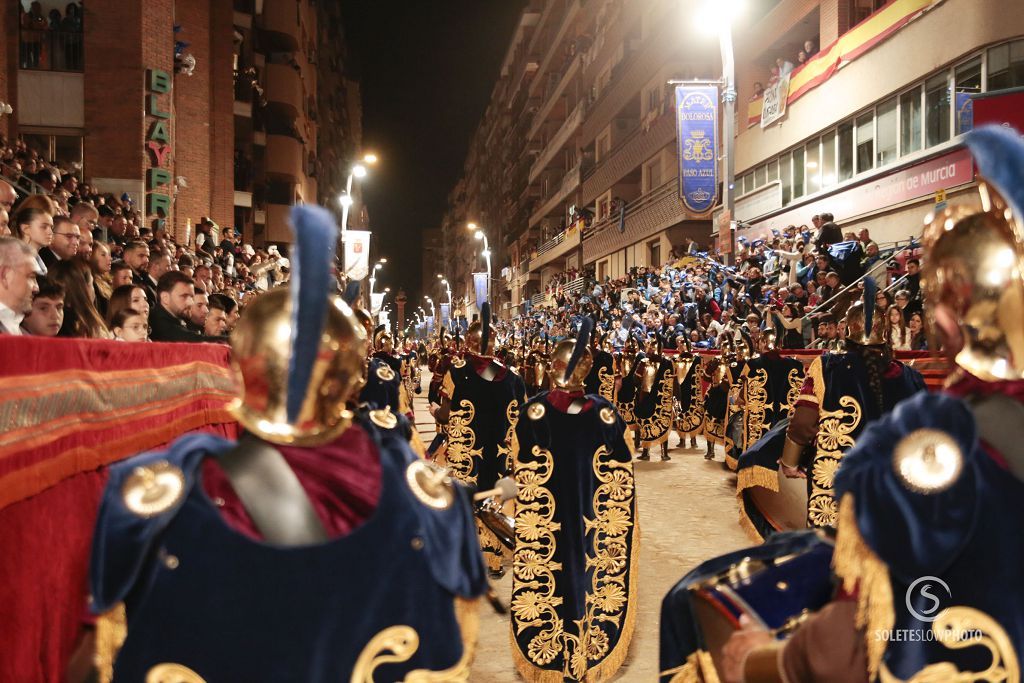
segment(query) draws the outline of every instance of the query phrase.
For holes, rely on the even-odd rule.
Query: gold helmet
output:
[[[769,353],[778,350],[777,333],[772,329],[766,329],[761,332],[760,339],[760,353]]]
[[[289,286],[278,288],[260,296],[247,307],[231,336],[232,362],[242,394],[229,408],[244,429],[269,442],[281,445],[317,446],[334,440],[349,426],[352,416],[345,405],[361,379],[368,338],[347,303],[330,293],[330,270],[337,233],[332,216],[321,207],[299,206],[292,209],[292,223],[296,237],[291,260],[296,267]]]
[[[584,389],[585,380],[593,366],[593,355],[589,347],[589,339],[593,324],[591,319],[588,317],[583,319],[577,339],[566,339],[560,342],[556,346],[550,362],[550,370],[551,380],[554,387],[566,391],[579,391]]]
[[[1020,206],[1010,203],[1015,193],[1021,193],[1020,175],[1024,166],[1024,142],[1012,131],[1001,129],[979,129],[967,138],[983,179],[979,186],[979,196],[969,205],[954,206],[928,218],[924,239],[927,256],[922,274],[922,287],[929,303],[930,322],[946,336],[946,345],[958,350],[955,361],[959,366],[981,379],[990,381],[1024,379],[1024,228]]]
[[[395,349],[394,338],[385,325],[379,325],[375,330],[373,336],[373,350],[389,354],[393,353]]]
[[[491,329],[490,320],[490,308],[488,303],[484,302],[481,308],[480,320],[471,324],[468,329],[465,336],[465,347],[468,352],[483,356],[492,356],[494,349],[494,336]]]

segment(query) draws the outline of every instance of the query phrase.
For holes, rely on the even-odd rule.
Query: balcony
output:
[[[543,104],[533,119],[527,138],[534,139],[545,121],[549,118],[555,106],[571,81],[580,72],[582,56],[578,56],[567,63],[555,86],[543,94]]]
[[[304,168],[304,153],[303,148],[299,141],[289,136],[281,135],[267,135],[267,142],[265,155],[266,175],[294,182],[300,182],[305,178]]]
[[[675,121],[670,107],[664,105],[664,111],[654,120],[645,132],[641,124],[618,145],[610,151],[608,156],[597,165],[584,180],[580,200],[582,205],[589,205],[601,194],[638,167],[675,139]]]
[[[612,80],[595,102],[588,107],[587,119],[581,129],[581,146],[588,146],[608,124],[615,117],[632,101],[638,97],[641,89],[655,73],[672,58],[673,54],[679,49],[678,36],[678,26],[672,22],[666,22],[661,26],[661,31],[644,42],[639,51],[625,57],[613,70]]]
[[[580,178],[581,164],[577,163],[575,167],[566,173],[561,182],[552,195],[530,216],[529,225],[532,227],[536,225],[545,217],[557,208],[580,184]]]
[[[300,75],[291,65],[277,64],[267,64],[265,68],[266,97],[269,105],[273,105],[287,110],[287,114],[293,118],[298,116],[305,110],[302,79]]]
[[[566,255],[574,249],[579,248],[581,240],[581,231],[574,227],[566,230],[542,245],[538,250],[536,256],[530,259],[529,272],[534,273],[541,268]]]
[[[270,48],[274,51],[289,52],[297,51],[301,44],[301,36],[299,3],[295,0],[264,0],[261,26]]]
[[[292,234],[289,225],[289,219],[291,207],[287,205],[275,204],[268,204],[266,214],[265,233],[267,242],[288,243],[292,242]]]
[[[581,102],[573,111],[545,147],[543,151],[531,168],[529,178],[530,183],[535,181],[539,175],[552,161],[557,153],[561,151],[565,145],[580,127],[583,120],[583,103]]]
[[[678,196],[677,179],[673,180],[632,202],[626,206],[624,231],[619,231],[620,216],[616,213],[592,226],[583,242],[584,263],[590,263],[613,252],[653,236],[666,229],[687,219],[688,217]]]
[[[547,44],[547,51],[541,62],[538,73],[543,74],[547,73],[552,61],[557,58],[561,50],[562,45],[569,28],[575,20],[581,5],[581,0],[569,0],[569,4],[567,8],[555,37]],[[530,94],[535,95],[534,91],[536,87],[536,81],[530,85]]]

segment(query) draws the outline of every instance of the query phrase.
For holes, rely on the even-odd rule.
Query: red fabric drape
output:
[[[63,681],[66,663],[76,643],[85,607],[87,566],[95,516],[107,464],[167,444],[186,431],[200,430],[235,439],[238,430],[225,407],[234,394],[226,346],[203,344],[148,344],[0,336],[0,681],[57,683]]]

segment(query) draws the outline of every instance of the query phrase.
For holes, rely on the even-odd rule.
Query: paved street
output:
[[[705,444],[700,440],[698,449],[679,449],[672,438],[671,462],[636,462],[637,491],[641,522],[639,601],[640,609],[629,656],[617,679],[624,681],[655,681],[658,673],[658,628],[661,598],[684,573],[704,559],[748,545],[749,541],[738,525],[734,493],[735,476],[722,469],[721,462],[709,463],[703,459]],[[473,682],[500,683],[521,681],[512,664],[508,615],[498,615],[485,605],[481,610],[481,626],[478,649],[471,678]],[[427,412],[425,390],[415,401],[417,427],[427,444],[434,436],[433,421]],[[511,589],[511,574],[507,573],[496,585],[497,592],[507,604]]]

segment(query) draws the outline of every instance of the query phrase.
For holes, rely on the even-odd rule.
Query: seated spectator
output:
[[[228,334],[228,314],[225,300],[234,301],[223,295],[213,294],[209,295],[208,312],[204,326],[204,334],[209,337],[222,337]]]
[[[114,289],[109,301],[106,318],[108,329],[112,326],[114,317],[122,310],[130,308],[143,315],[148,319],[151,310],[149,306],[147,296],[144,288],[130,283]]]
[[[189,312],[189,319],[187,322],[190,329],[200,333],[204,333],[207,318],[209,311],[209,299],[206,291],[203,287],[197,286],[194,289],[194,300]]]
[[[152,341],[175,342],[223,341],[209,338],[202,334],[189,329],[188,324],[195,294],[193,280],[178,271],[169,271],[160,278],[157,287],[157,305],[150,311],[149,320]]]
[[[7,210],[3,208],[0,208],[0,237],[8,237],[12,235],[10,227],[9,214]]]
[[[32,309],[32,297],[39,288],[37,277],[39,270],[34,253],[28,245],[18,239],[11,237],[0,237],[0,334],[22,335],[21,325],[25,317]]]
[[[803,327],[803,312],[797,303],[788,303],[783,305],[782,309],[773,311],[777,327],[781,327],[783,331],[782,336],[782,348],[791,349],[804,348]]]
[[[56,263],[48,277],[63,286],[65,291],[65,315],[63,324],[58,336],[110,339],[109,331],[94,304],[95,292],[93,286],[91,268],[76,259]]]
[[[908,291],[909,297],[912,302],[920,303],[921,296],[920,291],[920,260],[916,258],[907,259],[906,266],[907,274],[904,288]]]
[[[39,255],[40,250],[51,245],[53,238],[53,216],[38,208],[19,208],[15,215],[14,226],[15,236],[21,239],[31,250],[39,266],[38,270],[45,275],[47,271],[45,263]]]
[[[43,279],[40,284],[39,290],[33,297],[31,312],[23,319],[22,326],[25,333],[35,336],[56,337],[63,325],[64,317],[64,304],[65,294],[63,286],[48,279]]]
[[[113,289],[110,277],[111,265],[111,256],[109,246],[103,242],[95,242],[88,258],[88,262],[93,274],[93,280],[97,298],[97,307],[105,317],[107,304]]]
[[[132,281],[135,283],[145,287],[146,283],[145,276],[147,272],[150,259],[150,250],[148,244],[142,241],[133,241],[125,246],[122,253],[122,260],[132,269]]]
[[[111,285],[113,289],[129,284],[133,284],[133,271],[124,261],[117,261],[111,265],[110,274]]]
[[[142,285],[145,290],[151,309],[156,305],[156,287],[160,277],[167,272],[171,270],[172,264],[171,256],[166,252],[160,249],[155,249],[150,252],[149,262],[146,267],[146,273],[142,279]]]
[[[52,240],[49,246],[42,247],[39,252],[40,257],[49,270],[57,261],[66,261],[77,256],[81,238],[80,228],[66,216],[55,216],[52,221]]]
[[[811,347],[817,349],[834,351],[840,348],[841,341],[838,329],[837,318],[831,315],[828,315],[821,318],[821,323],[824,327],[823,333],[819,334],[817,339],[812,343]]]
[[[885,330],[886,338],[891,347],[894,351],[905,350],[911,350],[911,335],[909,328],[900,308],[896,305],[888,309],[886,313],[886,318],[887,324]]]
[[[905,322],[909,322],[909,318],[912,313],[921,312],[922,308],[920,302],[912,300],[911,294],[909,290],[903,289],[896,292],[895,299],[895,305],[901,312]]]
[[[928,351],[928,346],[927,335],[924,333],[923,316],[919,311],[911,314],[908,325],[908,329],[910,334],[910,350],[915,351]]]
[[[149,341],[149,326],[146,316],[142,313],[131,308],[121,308],[109,323],[115,340],[134,342],[142,342]]]

